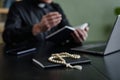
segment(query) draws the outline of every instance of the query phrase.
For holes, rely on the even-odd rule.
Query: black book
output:
[[[64,65],[55,63],[48,61],[48,57],[45,57],[35,56],[32,60],[36,65],[41,67],[44,68],[51,68],[55,67],[66,66]],[[68,58],[64,58],[68,64],[69,63],[73,65],[76,64],[90,63],[91,61],[91,60],[83,56],[80,56],[82,57],[78,59]]]
[[[88,23],[84,23],[84,24],[74,27],[67,26],[63,27],[60,29],[46,36],[46,40],[58,43],[63,42],[64,42],[70,39],[71,35],[71,34],[76,28],[85,29],[87,26],[88,28]]]
[[[46,35],[46,40],[58,43],[61,42],[63,42],[70,38],[70,33],[74,31],[75,29],[71,27],[67,26],[64,27],[52,33],[47,36]]]

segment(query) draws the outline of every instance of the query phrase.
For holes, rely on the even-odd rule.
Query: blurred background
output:
[[[89,37],[88,37],[87,41],[102,41],[106,40],[109,36],[110,31],[111,31],[114,24],[116,18],[119,13],[120,15],[120,0],[53,0],[56,2],[60,4],[64,11],[67,16],[68,19],[72,25],[72,26],[76,26],[82,24],[86,22],[88,22],[90,25]],[[4,29],[4,24],[6,20],[7,14],[9,10],[9,7],[11,3],[10,3],[10,0],[7,0],[6,1],[5,3],[5,0],[1,0],[0,1],[0,43],[3,43],[1,35]],[[11,1],[13,1],[15,0],[11,0]]]

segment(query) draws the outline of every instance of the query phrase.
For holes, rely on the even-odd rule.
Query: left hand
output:
[[[86,39],[88,36],[89,27],[86,27],[84,30],[79,28],[78,28],[72,33],[71,34],[74,39],[76,43],[81,43],[86,40]]]

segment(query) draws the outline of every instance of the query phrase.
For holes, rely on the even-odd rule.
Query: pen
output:
[[[31,48],[29,49],[17,52],[18,55],[26,53],[31,52],[36,50],[36,48]]]

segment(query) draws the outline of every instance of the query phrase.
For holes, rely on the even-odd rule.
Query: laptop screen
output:
[[[120,16],[119,14],[115,23],[112,31],[110,36],[105,50],[105,54],[106,54],[116,51],[120,50],[120,44],[119,46],[120,42]]]

